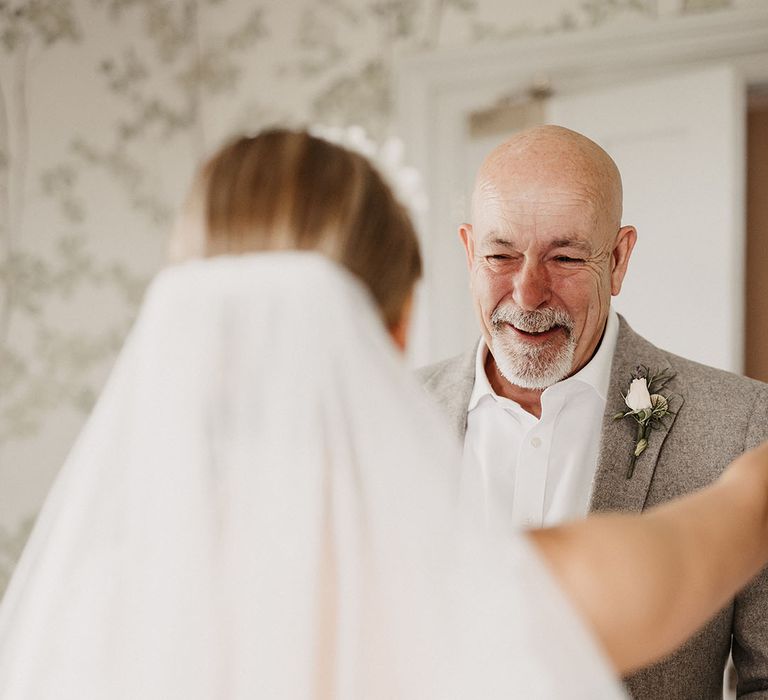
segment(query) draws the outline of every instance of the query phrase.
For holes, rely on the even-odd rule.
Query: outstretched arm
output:
[[[716,483],[707,488],[639,515],[614,514],[596,515],[576,523],[528,533],[553,572],[564,591],[594,631],[617,670],[623,674],[644,666],[675,649],[730,600],[768,561],[768,442],[736,459]]]

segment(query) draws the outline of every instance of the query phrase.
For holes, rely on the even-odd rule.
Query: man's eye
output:
[[[575,258],[567,256],[558,256],[554,259],[559,262],[570,263],[581,263],[585,261],[579,258]]]
[[[487,255],[486,258],[488,260],[500,261],[507,260],[511,259],[511,256],[504,254],[494,254],[492,255]]]

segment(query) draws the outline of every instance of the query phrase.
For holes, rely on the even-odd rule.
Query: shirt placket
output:
[[[563,398],[557,397],[543,405],[542,418],[531,426],[521,441],[518,456],[513,508],[513,520],[516,527],[522,529],[537,528],[543,525],[547,479],[554,427],[559,413],[563,405]]]

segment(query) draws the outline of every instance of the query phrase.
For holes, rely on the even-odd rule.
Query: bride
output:
[[[413,226],[378,174],[362,157],[301,132],[274,130],[230,143],[202,168],[176,231],[173,247],[177,262],[156,277],[105,390],[51,492],[0,609],[0,699],[11,700],[314,698],[622,698],[618,676],[669,653],[713,614],[768,561],[768,448],[742,456],[710,488],[642,515],[600,515],[571,525],[510,537],[482,531],[471,475],[462,473],[452,436],[399,360],[420,260]]]

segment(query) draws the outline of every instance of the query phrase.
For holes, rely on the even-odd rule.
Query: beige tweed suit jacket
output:
[[[602,434],[590,510],[638,512],[711,483],[738,454],[768,438],[768,385],[705,366],[660,350],[633,331],[622,317],[611,372],[609,395],[603,419]],[[768,573],[767,569],[677,652],[661,662],[624,680],[632,697],[644,700],[721,700],[723,671],[731,647],[738,674],[738,698],[768,700]],[[651,432],[648,448],[637,461],[634,477],[626,479],[626,471],[636,435],[632,420],[613,421],[613,416],[624,408],[621,392],[626,392],[633,370],[640,364],[655,370],[669,369],[675,375],[662,392],[670,396],[671,409],[676,415],[667,417],[665,427]],[[475,349],[465,354],[420,370],[422,382],[443,408],[458,436],[463,439],[467,422],[467,408],[474,381]]]

